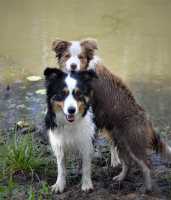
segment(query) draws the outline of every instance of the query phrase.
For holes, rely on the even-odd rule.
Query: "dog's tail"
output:
[[[156,133],[152,126],[150,126],[150,128],[152,132],[152,137],[151,144],[153,149],[158,153],[160,153],[161,157],[166,160],[171,161],[171,147]]]

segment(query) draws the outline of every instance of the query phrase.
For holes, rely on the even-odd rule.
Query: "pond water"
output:
[[[115,73],[122,77],[130,87],[140,103],[144,106],[157,126],[164,130],[170,131],[171,121],[171,43],[171,27],[170,23],[171,15],[171,0],[165,0],[88,0],[84,1],[78,0],[50,0],[41,0],[33,1],[19,0],[13,1],[8,0],[0,2],[0,97],[0,118],[1,120],[0,125],[2,128],[11,126],[16,121],[22,119],[30,120],[38,123],[42,120],[42,116],[45,109],[44,103],[45,99],[43,95],[35,94],[35,90],[43,88],[43,82],[31,83],[24,80],[28,75],[38,75],[42,76],[43,69],[47,66],[57,66],[54,53],[51,50],[51,43],[56,38],[62,38],[68,40],[76,40],[88,37],[92,37],[97,39],[99,44],[99,54],[103,59],[105,64]]]

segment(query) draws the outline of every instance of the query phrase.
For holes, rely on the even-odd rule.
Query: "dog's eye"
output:
[[[68,54],[65,54],[65,58],[69,58],[70,56],[69,52]]]
[[[82,94],[80,90],[78,89],[76,90],[75,91],[75,96],[78,100],[82,95]]]
[[[83,55],[79,55],[79,59],[84,59],[84,56]]]
[[[69,92],[66,90],[64,90],[60,92],[53,96],[52,99],[55,101],[63,101],[66,96],[67,96]]]
[[[64,89],[61,94],[62,96],[66,97],[68,95],[69,91]]]
[[[68,95],[69,91],[65,89],[63,90],[62,90],[60,94],[57,95],[59,95],[63,98],[64,98]]]

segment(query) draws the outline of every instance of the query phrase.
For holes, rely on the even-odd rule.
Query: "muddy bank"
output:
[[[154,189],[152,193],[145,194],[144,181],[141,172],[135,163],[132,163],[131,168],[127,177],[122,183],[117,183],[112,180],[113,176],[117,175],[121,170],[120,166],[113,168],[110,165],[110,153],[108,144],[105,139],[100,137],[95,140],[95,151],[92,163],[92,178],[94,186],[94,190],[87,193],[81,191],[81,171],[80,164],[81,162],[78,155],[74,156],[72,154],[68,154],[66,161],[67,165],[67,186],[63,194],[56,194],[52,193],[50,187],[56,180],[56,162],[54,157],[48,144],[48,141],[43,132],[41,132],[35,128],[31,133],[34,139],[34,144],[41,153],[41,158],[47,162],[37,169],[35,169],[33,174],[25,172],[18,171],[12,174],[14,186],[11,191],[11,196],[3,196],[3,199],[14,199],[18,200],[23,199],[37,199],[52,200],[50,199],[59,200],[97,200],[169,200],[171,196],[170,192],[171,188],[171,164],[168,163],[161,160],[159,156],[153,153],[148,154],[151,161],[151,170],[153,179]],[[4,177],[0,181],[0,189],[2,186],[9,187],[9,177]],[[19,137],[23,137],[28,134],[25,127],[24,133],[22,129],[18,129],[17,134]],[[35,194],[32,197],[31,194]]]
[[[76,199],[80,200],[84,199],[99,200],[131,200],[162,200],[171,198],[170,193],[171,186],[170,180],[171,170],[166,163],[162,162],[157,155],[153,154],[149,155],[149,157],[152,161],[152,174],[154,185],[154,192],[147,194],[144,193],[145,188],[144,187],[142,174],[134,162],[126,179],[121,183],[117,183],[112,180],[113,176],[117,175],[121,170],[120,166],[116,168],[111,168],[110,163],[110,151],[109,153],[108,148],[105,144],[104,146],[96,146],[102,153],[101,157],[93,159],[93,165],[92,176],[94,187],[94,191],[87,193],[82,192],[80,188],[81,188],[80,182],[77,180],[74,184],[74,179],[68,180],[68,186],[65,192],[61,194],[56,195],[57,199],[63,200],[64,199],[69,199],[73,200]],[[82,178],[80,177],[79,181]]]

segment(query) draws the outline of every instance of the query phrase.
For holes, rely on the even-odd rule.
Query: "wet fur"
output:
[[[165,143],[156,134],[149,119],[148,119],[144,110],[136,101],[130,90],[127,87],[122,81],[122,80],[113,74],[106,68],[102,65],[96,65],[96,72],[98,76],[98,79],[92,82],[92,86],[94,93],[92,100],[92,105],[93,111],[95,118],[95,123],[97,127],[101,130],[106,132],[118,149],[119,157],[121,161],[123,169],[121,173],[116,177],[114,177],[114,180],[122,181],[125,177],[127,173],[130,161],[130,160],[134,160],[139,166],[142,169],[145,180],[145,185],[147,190],[151,192],[152,186],[149,164],[147,158],[147,149],[149,148],[153,149],[161,154],[162,156],[167,155],[168,158],[171,158],[171,148]]]
[[[88,191],[94,188],[91,179],[91,158],[93,153],[93,149],[92,140],[94,136],[95,130],[95,126],[93,122],[93,116],[91,110],[89,99],[91,93],[91,89],[88,82],[93,78],[94,72],[83,72],[81,75],[72,73],[74,74],[69,75],[65,73],[60,70],[53,68],[47,68],[44,72],[46,79],[47,101],[47,113],[45,118],[45,122],[47,131],[52,149],[57,160],[57,164],[58,174],[56,182],[52,187],[52,190],[56,192],[63,192],[66,186],[66,177],[65,158],[66,150],[77,150],[80,154],[82,158],[82,191]],[[57,101],[53,99],[54,95],[59,94],[57,95],[63,94],[63,91],[67,88],[66,81],[68,77],[76,82],[76,84],[73,90],[78,89],[81,91],[81,95],[79,101],[75,100],[77,103],[82,105],[80,109],[77,114],[77,119],[72,123],[67,122],[64,113],[63,105],[65,100]]]
[[[142,169],[145,180],[145,185],[147,190],[151,190],[152,186],[150,173],[149,164],[147,160],[147,149],[151,148],[161,153],[162,157],[168,157],[171,161],[171,148],[165,143],[156,134],[149,119],[148,119],[144,110],[136,101],[130,90],[127,87],[122,81],[122,80],[113,74],[104,66],[100,63],[96,62],[98,63],[94,63],[94,68],[98,76],[98,79],[93,81],[92,86],[94,93],[92,100],[92,107],[95,118],[94,119],[96,126],[111,140],[113,145],[111,149],[116,151],[114,145],[116,145],[118,149],[119,155],[122,165],[122,170],[120,174],[116,177],[114,177],[114,180],[122,181],[125,177],[127,173],[130,161],[130,160],[134,160],[139,166]],[[97,44],[96,44],[90,40],[86,40],[85,44],[86,44],[85,48],[90,49],[86,52],[90,52],[91,58],[87,59],[87,63],[82,70],[86,70],[89,69],[90,63],[93,60],[94,52],[97,48]],[[65,61],[60,67],[63,69],[65,65]],[[60,58],[57,56],[59,60],[60,65]],[[87,53],[87,58],[89,57]]]

